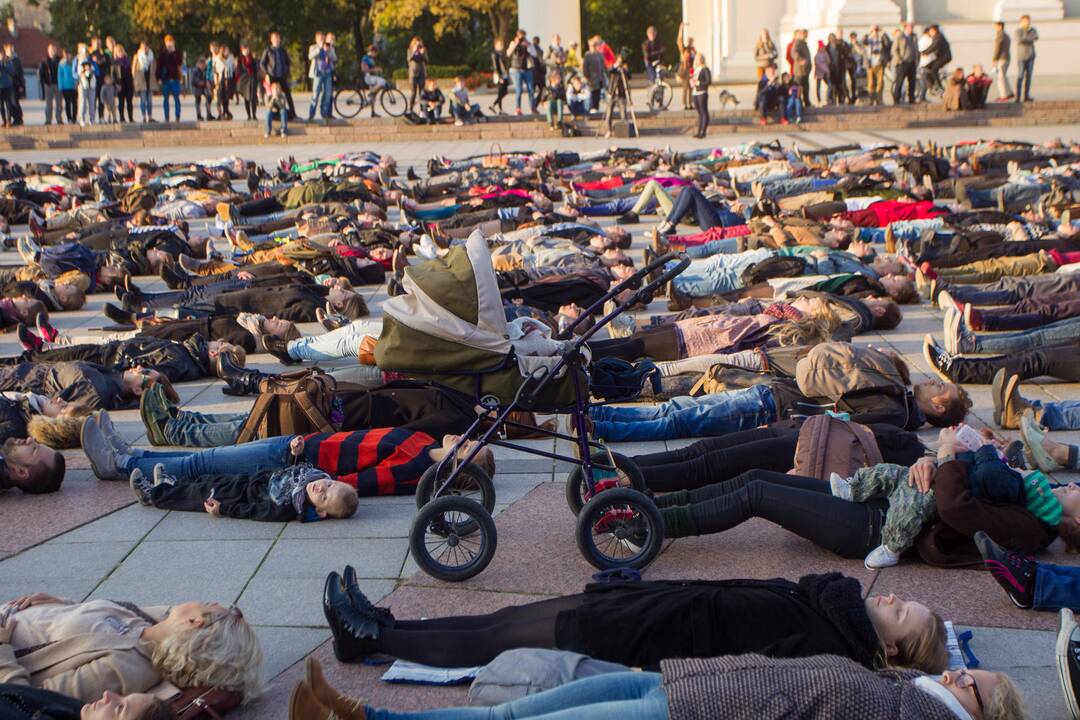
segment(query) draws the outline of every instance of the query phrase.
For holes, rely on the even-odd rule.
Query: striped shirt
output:
[[[427,434],[400,428],[387,428],[331,433],[315,433],[305,437],[304,455],[307,462],[339,480],[355,486],[360,496],[395,495],[412,495],[421,476],[432,463],[428,452],[439,444]]]

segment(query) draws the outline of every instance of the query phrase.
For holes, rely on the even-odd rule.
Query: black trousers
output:
[[[990,384],[996,372],[1004,368],[1009,375],[1017,374],[1023,380],[1046,376],[1069,382],[1080,380],[1080,347],[1074,344],[1069,346],[1051,347],[1004,355],[977,357],[953,357],[944,369],[946,373],[955,383],[974,384]]]
[[[988,331],[1011,331],[1035,328],[1065,319],[1080,316],[1080,293],[1063,293],[1024,299],[1008,307],[972,310],[973,324],[977,324],[978,329]]]
[[[594,88],[590,90],[590,97],[589,112],[595,112],[599,109],[602,90],[601,88]]]
[[[340,385],[335,397],[341,401],[344,419],[342,430],[363,429],[377,427],[400,427],[428,434],[437,440],[448,434],[460,434],[466,431],[476,417],[469,399],[462,395],[421,383],[402,381],[381,386],[370,390],[350,388],[347,384]]]
[[[900,104],[905,82],[907,87],[907,101],[909,105],[915,103],[916,84],[916,63],[904,62],[896,65],[892,91],[894,104]]]
[[[704,93],[693,95],[693,103],[698,116],[697,129],[697,137],[705,137],[709,124],[708,93]]]
[[[758,428],[701,440],[678,450],[635,456],[633,459],[643,474],[647,488],[656,492],[670,492],[680,490],[692,490],[731,479],[749,470],[758,469],[785,472],[793,467],[798,430],[785,428]]]
[[[62,91],[64,103],[64,108],[65,114],[69,123],[75,123],[77,115],[77,91],[73,89]]]
[[[725,531],[753,518],[763,518],[842,557],[854,559],[862,558],[881,543],[881,531],[888,502],[882,499],[863,503],[854,503],[832,496],[828,482],[816,479],[763,470],[752,470],[725,482],[680,494],[687,502],[685,506],[663,507],[665,498],[659,498],[667,532],[671,518],[683,517],[688,507],[694,530],[683,534],[706,535]]]
[[[982,285],[948,285],[947,289],[956,301],[976,305],[1003,305],[1012,304],[1028,298],[1037,298],[1056,294],[1080,292],[1080,278],[1072,273],[1053,273],[1044,276],[1028,277],[1005,277],[995,282]]]
[[[497,95],[495,100],[490,107],[498,108],[497,109],[502,112],[502,103],[509,91],[509,80],[505,78],[499,80],[497,87]]]

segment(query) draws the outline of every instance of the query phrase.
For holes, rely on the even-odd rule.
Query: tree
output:
[[[433,28],[436,39],[460,30],[479,13],[489,21],[492,36],[508,41],[516,23],[517,0],[375,0],[376,26],[397,29],[409,28],[426,13],[435,18]]]
[[[131,28],[129,10],[129,2],[125,0],[50,0],[48,5],[53,21],[52,36],[65,46],[70,48],[92,36],[112,36],[125,43],[128,39]]]
[[[680,0],[582,0],[582,25],[584,38],[599,34],[616,52],[621,47],[631,48],[631,67],[639,72],[645,65],[639,48],[644,40],[646,28],[651,24],[657,27],[659,40],[666,46],[665,62],[671,64],[677,60],[676,37],[682,17]]]

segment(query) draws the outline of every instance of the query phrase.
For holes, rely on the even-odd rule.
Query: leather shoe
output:
[[[261,381],[272,376],[258,371],[239,367],[233,361],[229,353],[219,353],[217,357],[216,370],[218,376],[226,381],[227,387],[223,389],[224,394],[235,396],[241,396],[259,394]]]
[[[364,701],[345,696],[332,687],[325,679],[321,665],[314,657],[309,656],[306,661],[305,668],[305,682],[320,703],[335,713],[337,717],[343,720],[365,720],[366,716]]]
[[[358,611],[351,606],[348,596],[343,590],[341,576],[334,571],[328,575],[324,586],[323,609],[333,636],[333,648],[335,656],[340,662],[349,662],[378,652],[379,624],[373,619],[366,618],[365,613]]]
[[[337,716],[332,710],[319,701],[313,690],[306,681],[301,681],[294,688],[290,696],[288,716],[289,720],[331,720]]]

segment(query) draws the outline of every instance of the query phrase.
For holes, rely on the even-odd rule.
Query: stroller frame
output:
[[[494,554],[495,530],[490,514],[494,507],[494,486],[484,472],[472,464],[480,452],[489,445],[513,449],[532,455],[571,463],[577,466],[568,480],[567,497],[572,511],[579,513],[578,544],[587,560],[600,569],[620,567],[644,567],[658,555],[663,538],[663,524],[653,501],[642,492],[645,488],[641,473],[630,459],[613,452],[589,437],[587,412],[592,407],[635,399],[641,390],[623,397],[590,402],[583,347],[599,331],[634,304],[651,302],[654,293],[687,268],[691,261],[684,253],[673,253],[657,258],[605,293],[560,334],[560,339],[572,338],[575,328],[625,291],[638,288],[629,298],[618,303],[572,342],[553,366],[543,366],[525,376],[512,401],[504,405],[495,395],[481,396],[482,375],[503,369],[515,361],[512,353],[497,368],[461,373],[476,375],[476,399],[481,408],[469,429],[459,437],[449,453],[428,471],[417,489],[417,504],[421,511],[414,520],[409,543],[418,564],[429,574],[444,580],[461,581],[482,572]],[[607,527],[629,519],[628,513],[644,515],[649,526],[649,542],[643,551],[624,562],[599,556],[603,554],[585,549],[594,524],[601,523]],[[455,572],[432,562],[422,538],[430,527],[458,540],[479,530],[491,537],[478,560]],[[578,457],[573,457],[511,442],[502,436],[506,428],[526,429],[543,437],[574,443]],[[509,417],[520,409],[555,413],[569,411],[571,434],[522,424]],[[545,387],[565,371],[571,373],[575,401],[570,407],[542,405],[538,399]],[[465,475],[480,486],[483,505],[467,498],[451,496],[451,487]],[[620,487],[619,479],[594,480],[593,470],[625,473],[633,488]],[[595,501],[603,490],[629,509],[598,508]],[[449,523],[443,513],[464,513],[470,520]],[[476,442],[462,459],[458,457],[459,451],[475,438]],[[633,530],[622,529],[621,540]],[[455,540],[448,540],[449,547],[456,548]]]

